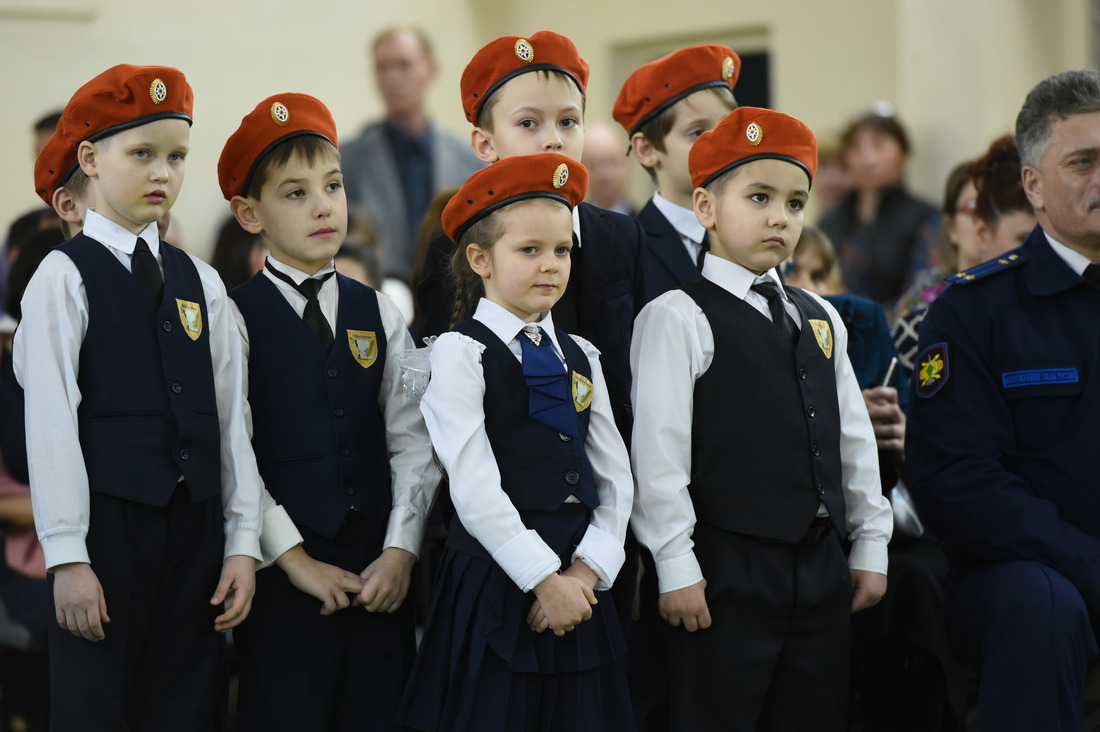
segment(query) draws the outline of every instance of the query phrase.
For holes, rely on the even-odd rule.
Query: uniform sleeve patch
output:
[[[1064,368],[1034,369],[1009,372],[1002,373],[1002,383],[1005,388],[1013,388],[1051,384],[1077,383],[1079,379],[1078,371],[1074,366]]]
[[[918,357],[916,361],[917,370],[916,377],[916,391],[919,397],[928,398],[934,396],[948,381],[950,374],[947,343],[940,342],[932,345],[925,349]]]

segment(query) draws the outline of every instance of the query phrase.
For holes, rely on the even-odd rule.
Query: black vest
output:
[[[249,402],[253,419],[253,445],[264,485],[295,522],[332,539],[352,508],[358,511],[373,530],[380,531],[387,522],[392,503],[391,479],[384,420],[378,403],[386,357],[386,339],[375,291],[337,273],[338,307],[333,347],[327,355],[314,335],[267,276],[261,273],[230,293],[246,322],[249,340]]]
[[[209,339],[210,320],[204,291],[196,266],[185,253],[162,241],[160,248],[164,271],[164,291],[160,304],[105,246],[82,234],[58,248],[73,260],[82,277],[89,309],[88,328],[80,350],[78,383],[82,397],[78,412],[80,443],[92,491],[156,506],[167,505],[182,473],[192,500],[196,502],[221,495],[221,439]]]
[[[708,280],[699,280],[681,288],[698,303],[713,330],[715,345],[713,362],[695,384],[692,441],[692,474],[690,491],[699,520],[732,532],[792,542],[802,537],[823,501],[842,535],[845,531],[845,506],[841,479],[840,420],[833,359],[844,356],[836,352],[831,322],[825,310],[801,289],[784,288],[801,313],[801,332],[793,347],[785,333],[751,305]],[[827,343],[820,346],[811,319],[828,323]]]

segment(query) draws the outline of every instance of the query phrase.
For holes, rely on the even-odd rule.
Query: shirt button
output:
[[[343,490],[347,496],[353,496],[355,492],[355,489],[351,487],[347,487]]]
[[[336,378],[339,373],[338,369],[335,367],[329,367],[326,372],[328,377],[332,378]]]
[[[172,323],[169,321],[164,321],[162,325],[163,330],[166,332],[170,332],[172,329]]]
[[[177,382],[178,383],[173,383],[171,387],[172,391],[176,394],[180,394],[182,392],[182,388],[180,384]]]
[[[807,373],[805,369],[800,367],[799,371],[799,375],[800,379],[805,380],[807,377]]]
[[[179,455],[181,459],[185,461],[189,459],[189,451],[185,448],[180,450]]]
[[[344,447],[346,448],[341,448],[340,451],[341,456],[347,457],[350,453],[350,452],[349,448]]]
[[[558,435],[560,440],[564,442],[568,442],[571,441],[572,437],[571,436],[564,433],[559,433]]]
[[[816,415],[816,411],[815,407],[811,406],[807,408],[807,414],[810,418],[814,418]]]
[[[336,408],[334,411],[334,415],[337,417],[343,417],[344,415],[344,410],[341,408]]]
[[[818,444],[814,444],[812,447],[812,454],[815,456],[820,456],[821,452],[821,448]]]
[[[566,483],[571,486],[576,485],[580,482],[580,476],[578,472],[573,470],[569,470],[564,477]]]

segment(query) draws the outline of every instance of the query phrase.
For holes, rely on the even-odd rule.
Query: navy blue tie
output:
[[[535,420],[558,432],[577,438],[579,434],[576,412],[569,391],[569,384],[564,366],[552,348],[550,340],[541,328],[532,324],[525,327],[517,337],[521,345],[523,370],[529,389],[529,414]]]

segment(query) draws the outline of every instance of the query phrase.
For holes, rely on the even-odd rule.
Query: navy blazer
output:
[[[644,232],[642,258],[645,275],[645,290],[642,304],[648,303],[664,292],[674,289],[700,278],[697,263],[691,259],[680,234],[650,200],[636,217]]]

